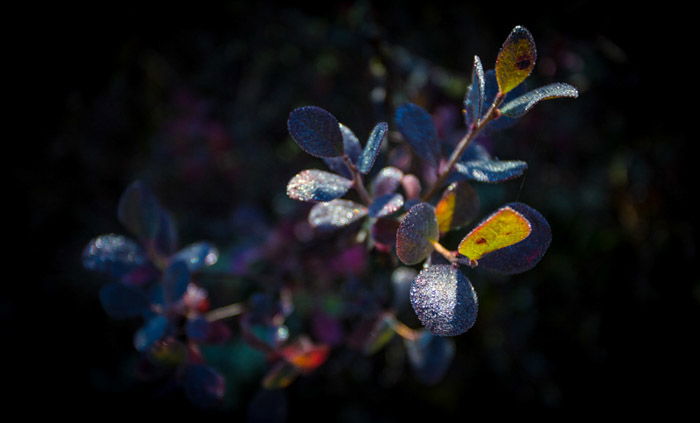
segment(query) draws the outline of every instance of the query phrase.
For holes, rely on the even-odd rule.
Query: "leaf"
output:
[[[167,306],[178,301],[183,297],[187,290],[188,285],[190,281],[190,274],[187,263],[182,260],[174,260],[176,261],[171,261],[164,271],[162,279],[164,300]]]
[[[205,267],[213,265],[218,261],[219,253],[216,247],[207,242],[196,242],[184,248],[171,257],[171,261],[181,261],[185,262],[190,273],[193,273],[198,271]]]
[[[464,102],[465,110],[465,121],[467,124],[467,128],[478,121],[482,116],[484,112],[484,104],[485,86],[484,71],[480,60],[478,56],[475,56],[472,74],[472,82],[467,91]]]
[[[388,124],[385,122],[380,122],[374,127],[362,152],[357,162],[357,168],[361,173],[366,174],[370,171],[375,161],[380,149],[382,142],[384,139],[388,130]]]
[[[420,195],[421,189],[421,184],[419,179],[415,175],[411,174],[406,174],[401,180],[401,184],[408,200],[418,199]]]
[[[149,310],[150,304],[146,295],[139,290],[117,282],[113,282],[103,286],[100,290],[99,297],[102,305],[107,314],[113,318],[120,319],[138,316]]]
[[[578,90],[574,87],[565,83],[553,83],[533,90],[503,105],[500,109],[501,113],[511,118],[520,118],[531,109],[535,105],[541,101],[558,98],[578,98]]]
[[[398,168],[389,166],[382,169],[380,171],[372,181],[370,185],[370,191],[373,197],[377,197],[388,194],[394,193],[398,188],[404,175],[402,171]]]
[[[337,119],[331,113],[317,106],[306,106],[295,109],[290,113],[287,124],[290,135],[300,147],[309,154],[316,157],[335,157],[343,154],[343,138]]]
[[[344,154],[348,156],[352,163],[356,163],[359,157],[362,152],[362,148],[358,139],[354,133],[347,127],[341,123],[338,124],[342,135],[343,143],[343,148]],[[348,178],[352,178],[352,174],[342,157],[324,157],[323,159],[326,164],[332,171]]]
[[[433,249],[432,243],[438,240],[439,236],[439,230],[437,220],[433,206],[427,203],[418,203],[410,209],[401,221],[397,233],[396,243],[397,255],[402,262],[409,265],[417,264],[426,258]]]
[[[500,93],[506,94],[521,83],[529,76],[533,69],[536,61],[537,54],[534,40],[530,32],[522,26],[516,26],[510,33],[499,52],[496,60],[495,71]]]
[[[523,240],[529,236],[531,232],[531,226],[527,218],[513,208],[508,206],[504,206],[492,214],[471,231],[460,243],[458,249],[459,253],[474,261],[477,261],[487,254],[494,251],[517,243]]]
[[[311,226],[323,230],[328,230],[335,229],[346,226],[367,215],[367,208],[361,205],[348,200],[341,200],[337,199],[329,202],[316,204],[309,212],[308,221]]]
[[[137,331],[134,337],[134,346],[138,352],[146,351],[165,336],[169,328],[169,321],[164,315],[156,315],[156,316],[147,321],[145,325]]]
[[[296,366],[284,360],[280,360],[271,368],[262,380],[262,386],[267,389],[280,389],[288,387],[301,373],[300,369]]]
[[[117,278],[124,276],[147,263],[145,254],[141,247],[134,241],[124,236],[112,234],[108,234],[99,236],[91,240],[83,251],[82,258],[83,266],[90,270],[105,273]]]
[[[349,189],[353,185],[353,181],[332,173],[319,170],[311,169],[300,172],[291,179],[287,186],[287,195],[294,200],[309,202],[327,202],[343,196]]]
[[[523,203],[510,203],[505,206],[514,210],[525,218],[529,223],[531,230],[529,236],[520,242],[494,251],[483,256],[478,263],[480,267],[500,273],[505,274],[512,274],[521,273],[531,269],[540,261],[546,252],[551,242],[551,230],[550,226],[546,220],[538,211]]]
[[[401,209],[404,203],[402,194],[395,193],[397,194],[387,194],[377,198],[369,205],[369,216],[375,218],[385,217],[390,215]]]
[[[118,219],[128,230],[142,240],[150,241],[155,239],[161,220],[161,209],[157,200],[148,187],[140,181],[135,181],[125,190],[120,199],[118,206]]]
[[[392,306],[397,312],[402,310],[406,307],[408,303],[410,287],[417,274],[416,270],[408,267],[397,267],[392,273],[391,280],[393,291],[393,297]]]
[[[404,341],[410,365],[416,377],[422,382],[429,385],[433,385],[441,381],[449,368],[455,353],[455,344],[453,339],[443,337],[435,336],[428,331],[421,331],[418,339]]]
[[[196,317],[188,319],[185,325],[185,332],[189,340],[200,343],[207,342],[209,335],[210,323],[207,319],[202,316],[196,316]]]
[[[396,240],[396,233],[399,225],[398,221],[392,218],[378,218],[372,225],[371,230],[371,234],[374,245],[377,250],[388,253],[394,248]]]
[[[390,313],[384,312],[379,315],[367,337],[364,347],[364,354],[371,355],[377,352],[387,344],[394,336],[396,332],[394,331],[395,317]]]
[[[168,256],[174,253],[177,247],[178,241],[178,235],[177,228],[171,213],[166,210],[161,208],[160,211],[160,219],[155,237],[155,247],[163,256]]]
[[[488,123],[480,133],[479,137],[487,136],[493,132],[506,129],[514,125],[518,120],[501,114],[500,116]],[[484,96],[485,105],[489,105],[492,104],[499,90],[495,71],[492,69],[485,72],[485,92]],[[502,104],[505,104],[523,95],[528,91],[527,82],[523,82],[505,95]]]
[[[436,214],[440,233],[445,233],[451,230],[460,228],[471,222],[476,216],[478,212],[480,204],[478,195],[468,182],[457,182],[451,184],[444,192],[436,207]]]
[[[449,265],[433,265],[422,270],[412,284],[410,290],[410,300],[413,308],[418,318],[424,326],[434,334],[442,336],[454,336],[464,333],[475,324],[478,307],[477,296],[470,282],[456,267]]]
[[[399,107],[396,111],[395,118],[398,129],[417,155],[428,163],[431,167],[437,167],[439,156],[437,142],[437,132],[430,114],[419,106],[412,103],[408,103]]]
[[[312,371],[325,362],[329,353],[329,347],[326,345],[316,345],[311,343],[308,339],[303,338],[293,343],[282,348],[280,352],[282,356],[286,361],[295,366],[304,373]]]
[[[183,383],[186,396],[196,405],[203,408],[210,408],[220,405],[225,392],[225,381],[224,377],[211,367],[201,364],[192,364],[185,367],[183,375]]]
[[[499,183],[514,179],[522,175],[528,167],[526,162],[522,161],[508,161],[486,160],[476,160],[465,162],[458,162],[455,166],[455,172],[451,175],[450,180],[470,180],[489,183]]]

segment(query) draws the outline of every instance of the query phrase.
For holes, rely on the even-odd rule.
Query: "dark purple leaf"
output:
[[[161,209],[157,200],[148,187],[140,181],[135,181],[125,190],[120,199],[118,207],[118,218],[123,225],[136,236],[145,241],[150,241],[154,240],[158,231],[161,221]]]
[[[385,217],[390,215],[401,209],[404,203],[402,194],[387,194],[375,199],[369,207],[369,216],[375,218]]]
[[[370,191],[373,197],[377,197],[388,194],[394,193],[398,188],[404,175],[400,169],[389,166],[391,167],[386,167],[380,170],[370,185]]]
[[[527,163],[523,161],[500,161],[491,160],[487,161],[478,161],[458,162],[455,166],[455,171],[450,178],[452,180],[472,180],[480,182],[495,183],[504,182],[521,176],[527,168]]]
[[[405,340],[405,344],[411,367],[416,377],[422,382],[429,385],[433,385],[441,381],[449,368],[455,353],[455,345],[452,339],[434,335],[427,331],[421,331],[417,340]]]
[[[381,147],[382,142],[384,139],[388,130],[388,124],[385,122],[380,122],[374,127],[362,152],[357,162],[357,168],[361,173],[366,174],[370,171],[375,161]]]
[[[397,232],[396,243],[397,255],[402,262],[409,265],[417,264],[426,258],[433,249],[432,243],[439,239],[439,232],[437,220],[434,207],[427,203],[419,203],[411,208],[401,221]]]
[[[175,260],[170,263],[164,271],[162,279],[164,300],[167,305],[172,304],[180,300],[187,290],[190,279],[190,274],[187,263],[182,260]]]
[[[408,103],[399,107],[396,111],[395,118],[398,129],[417,155],[428,163],[431,167],[437,167],[439,158],[437,142],[437,132],[430,114],[419,106],[412,103]]]
[[[352,180],[340,176],[332,173],[313,169],[301,171],[291,179],[287,186],[287,195],[294,200],[310,202],[327,202],[343,196],[350,188],[353,184]]]
[[[102,306],[109,316],[119,319],[138,316],[149,310],[150,304],[146,295],[137,288],[133,288],[117,282],[113,282],[103,286],[100,290],[99,296]]]
[[[367,208],[361,205],[348,200],[341,200],[337,199],[329,202],[316,204],[311,210],[308,217],[309,224],[315,228],[323,230],[331,230],[346,226],[367,215]]]
[[[214,246],[207,242],[197,242],[186,247],[181,250],[171,258],[171,261],[183,261],[187,266],[190,273],[193,273],[198,271],[205,267],[213,265],[217,262],[219,254],[218,250]]]
[[[313,106],[305,106],[293,110],[290,114],[288,120],[288,129],[291,136],[302,149],[311,155],[318,157],[335,157],[343,154],[343,137],[341,133],[337,119],[329,112],[319,107]]]
[[[137,269],[147,263],[147,259],[143,250],[137,243],[130,239],[120,235],[109,234],[107,235],[102,235],[90,241],[83,251],[82,258],[84,267],[90,270],[108,274],[116,278],[120,278]]]
[[[379,218],[372,224],[371,231],[371,235],[377,249],[383,252],[391,252],[395,245],[397,230],[399,226],[399,222],[392,218]]]
[[[165,336],[169,328],[169,321],[164,315],[156,315],[156,316],[147,321],[144,326],[137,331],[134,337],[134,346],[136,350],[142,352],[148,350],[157,342]]]
[[[186,396],[196,405],[203,408],[212,408],[220,405],[225,392],[225,382],[224,377],[211,367],[201,364],[192,364],[185,368],[182,381]]]

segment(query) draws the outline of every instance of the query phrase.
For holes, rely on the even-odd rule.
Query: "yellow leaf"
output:
[[[537,55],[534,40],[530,32],[522,26],[516,26],[508,36],[497,56],[495,69],[499,90],[503,95],[515,88],[529,76],[534,67]]]
[[[509,207],[503,207],[489,217],[473,230],[463,239],[458,248],[459,253],[474,261],[478,260],[485,255],[493,251],[513,245],[523,240],[529,236],[532,229],[528,220],[520,213]]]

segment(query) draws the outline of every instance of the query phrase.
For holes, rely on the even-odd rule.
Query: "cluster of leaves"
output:
[[[356,135],[326,110],[312,105],[294,109],[288,117],[288,132],[302,150],[324,161],[329,170],[307,169],[295,174],[287,185],[287,195],[294,200],[313,203],[306,222],[318,234],[336,233],[343,227],[354,245],[340,255],[339,266],[374,250],[404,264],[392,271],[393,304],[371,311],[371,316],[352,322],[349,336],[343,338],[341,319],[323,314],[312,323],[332,328],[324,334],[290,336],[286,322],[294,312],[299,286],[279,285],[276,292],[254,293],[246,303],[210,310],[207,292],[196,282],[197,273],[218,260],[218,251],[205,241],[177,250],[177,234],[172,218],[143,184],[137,181],[126,190],[119,204],[118,219],[139,241],[113,234],[97,237],[87,245],[83,257],[85,268],[110,274],[116,280],[102,288],[100,298],[107,313],[114,318],[142,317],[145,323],[134,336],[134,346],[142,353],[149,369],[174,376],[194,402],[206,406],[220,402],[226,385],[223,376],[205,363],[199,344],[226,342],[234,332],[222,320],[238,316],[237,334],[249,345],[265,354],[271,365],[261,384],[267,389],[285,388],[299,375],[313,371],[327,360],[332,348],[344,342],[369,355],[377,352],[396,336],[403,339],[407,356],[416,377],[429,384],[438,382],[446,372],[456,349],[450,337],[462,334],[475,324],[478,308],[477,294],[460,266],[478,267],[508,275],[530,270],[541,260],[551,242],[551,230],[545,218],[534,209],[520,202],[507,203],[481,220],[452,251],[441,243],[445,236],[472,223],[480,214],[480,200],[471,183],[497,183],[520,177],[528,167],[524,161],[494,159],[479,142],[479,135],[510,126],[542,100],[579,95],[574,87],[559,82],[526,92],[522,83],[530,74],[537,58],[532,34],[522,27],[514,27],[498,54],[494,70],[484,71],[480,59],[475,56],[471,83],[464,100],[465,134],[455,147],[439,139],[430,113],[412,102],[398,107],[394,117],[396,131],[390,131],[389,122],[376,123],[363,147]],[[387,166],[372,172],[390,135],[409,145],[418,161],[390,152]],[[398,309],[408,300],[423,328],[414,329],[399,321]],[[278,279],[293,279],[286,266],[279,264]],[[367,187],[363,179],[372,176]]]

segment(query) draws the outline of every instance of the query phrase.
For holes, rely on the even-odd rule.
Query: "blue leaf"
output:
[[[181,261],[185,262],[190,273],[193,273],[198,271],[205,267],[213,265],[217,262],[219,255],[217,248],[207,242],[197,242],[186,247],[181,250],[172,257],[170,261]]]
[[[145,325],[137,331],[134,337],[134,345],[137,351],[142,352],[147,350],[166,335],[169,328],[169,321],[164,315],[158,315],[147,321]]]
[[[182,381],[186,396],[196,405],[203,408],[211,408],[220,405],[225,392],[225,381],[224,377],[211,367],[200,364],[191,364],[184,369]]]
[[[164,271],[162,279],[164,299],[167,306],[180,300],[187,290],[190,279],[190,274],[188,266],[186,262],[182,260],[175,260],[170,263]]]
[[[366,174],[370,171],[375,161],[380,149],[382,142],[384,139],[388,130],[388,124],[385,122],[380,122],[374,127],[360,156],[357,163],[357,168],[361,173]]]
[[[161,220],[161,209],[157,200],[148,187],[140,181],[135,181],[125,190],[120,199],[118,207],[118,217],[121,223],[130,231],[142,240],[149,241],[155,239]]]
[[[500,109],[503,114],[511,118],[519,118],[529,111],[536,104],[541,101],[557,98],[578,98],[578,92],[576,88],[566,83],[553,83],[533,90],[504,104]]]
[[[484,110],[484,100],[485,84],[483,67],[478,56],[475,56],[472,74],[472,82],[467,91],[464,102],[465,110],[465,120],[468,128],[482,117]]]
[[[437,132],[430,114],[422,108],[412,103],[408,103],[399,107],[396,111],[395,118],[398,129],[417,155],[428,163],[431,167],[437,167],[439,157],[437,141]]]
[[[291,136],[300,147],[309,154],[318,157],[335,157],[343,154],[343,137],[341,133],[337,119],[329,112],[319,107],[313,106],[305,106],[293,110],[290,114],[288,120],[288,129]]]
[[[369,207],[369,216],[375,218],[381,218],[392,214],[401,209],[404,203],[402,194],[394,193],[396,194],[386,194],[375,199]]]
[[[451,181],[466,180],[472,180],[480,182],[497,183],[507,181],[521,176],[527,168],[527,163],[522,161],[506,161],[484,160],[475,160],[477,161],[459,162],[455,165],[455,171],[450,178]]]
[[[445,375],[453,359],[455,352],[455,345],[452,339],[433,335],[427,331],[422,331],[417,340],[405,340],[406,349],[411,367],[416,377],[422,382],[429,385],[433,385],[439,382]]]
[[[350,159],[352,163],[356,163],[362,152],[362,148],[358,139],[354,133],[347,127],[341,123],[339,125],[343,140],[343,151]],[[352,178],[352,174],[344,160],[343,157],[327,157],[323,159],[326,164],[332,171],[350,179]]]
[[[149,310],[150,304],[145,294],[139,290],[117,282],[113,282],[103,286],[100,290],[99,297],[102,305],[107,314],[113,318],[120,319],[138,316]]]
[[[88,269],[108,274],[116,278],[120,278],[147,263],[147,259],[143,250],[136,242],[124,236],[112,234],[106,235],[102,235],[90,241],[84,250],[82,256],[83,266]]]

